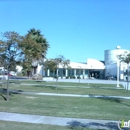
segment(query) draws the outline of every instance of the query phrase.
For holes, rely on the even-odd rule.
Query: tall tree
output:
[[[16,69],[16,65],[19,64],[20,61],[22,61],[23,55],[23,53],[19,46],[20,42],[21,42],[22,38],[17,32],[10,32],[12,31],[3,33],[2,34],[3,39],[1,40],[0,41],[0,57],[2,61],[3,59],[3,63],[5,70],[6,68],[8,73],[7,78],[8,76],[7,81],[7,94],[6,99],[8,102],[9,98],[9,72],[11,71],[15,71]]]
[[[47,41],[44,37],[44,35],[42,35],[40,30],[37,30],[33,28],[34,29],[30,29],[23,39],[22,43],[21,44],[22,49],[25,55],[24,56],[23,69],[27,71],[29,77],[29,73],[31,72],[33,65],[32,63],[35,61],[37,61],[41,58],[45,58],[46,56],[47,51],[49,47],[49,45]],[[33,67],[35,67],[36,70],[37,65]]]
[[[63,69],[68,68],[70,68],[69,63],[70,65],[70,60],[65,58],[65,57],[61,55],[62,63],[61,61],[62,68],[63,66],[62,73],[62,77],[63,75]]]
[[[56,88],[57,90],[57,86],[59,75],[59,66],[61,65],[63,67],[62,70],[62,75],[63,73],[63,68],[68,67],[66,68],[70,67],[68,66],[70,62],[67,58],[67,61],[63,55],[59,55],[58,57],[54,59],[57,65],[57,71],[56,84]]]
[[[128,52],[124,53],[124,54],[119,56],[119,58],[121,61],[122,62],[126,63],[127,65],[127,91],[129,87],[129,84],[130,72],[129,73],[130,69],[129,71],[130,61],[130,53],[126,53]]]
[[[46,70],[50,70],[51,73],[52,71],[54,77],[54,74],[57,69],[57,64],[54,59],[49,59],[51,60],[46,60],[44,64],[44,69]]]

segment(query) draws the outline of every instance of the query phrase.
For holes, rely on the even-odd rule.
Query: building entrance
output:
[[[93,77],[97,79],[100,78],[100,71],[93,70],[89,70],[89,77],[92,78]]]

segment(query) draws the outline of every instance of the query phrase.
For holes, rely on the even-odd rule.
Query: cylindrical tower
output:
[[[122,80],[124,79],[124,69],[126,68],[126,64],[122,62],[120,62],[119,58],[118,60],[119,55],[124,55],[130,53],[130,52],[129,50],[121,49],[121,47],[119,46],[117,46],[116,49],[112,50],[105,50],[104,54],[105,66],[105,77],[110,76],[116,77],[117,79],[117,84],[119,84],[119,79]]]
[[[104,53],[105,57],[104,55],[105,60],[104,58],[105,62],[105,66],[106,65],[112,64],[117,62],[117,56],[120,55],[124,54],[125,53],[130,51],[128,50],[120,49],[120,46],[117,46],[117,49],[111,50],[105,50],[105,55]]]

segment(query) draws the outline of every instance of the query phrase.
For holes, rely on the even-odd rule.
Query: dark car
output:
[[[107,76],[106,79],[109,80],[116,80],[116,77],[112,76]]]

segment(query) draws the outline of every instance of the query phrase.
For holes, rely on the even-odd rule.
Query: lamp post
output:
[[[118,51],[120,48],[120,46],[118,46],[116,47],[117,51],[117,87],[121,87],[119,85],[119,58],[118,60],[119,56],[118,58],[119,54]]]

